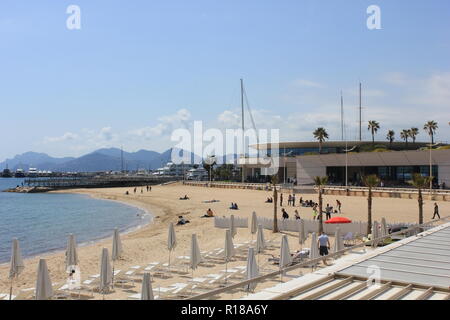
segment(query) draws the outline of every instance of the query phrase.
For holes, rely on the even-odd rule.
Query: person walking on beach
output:
[[[281,192],[280,199],[280,205],[282,208],[283,204],[283,195]]]
[[[317,215],[318,215],[317,205],[314,205],[313,208],[313,220],[316,220],[316,216],[318,219]]]
[[[341,205],[342,205],[340,201],[337,199],[336,202],[338,209],[340,215],[341,213]]]
[[[136,194],[137,188],[135,186],[134,190],[134,194]]]
[[[432,217],[433,221],[437,215],[438,219],[441,219],[439,212],[439,208],[437,204],[438,203],[434,203],[434,211],[433,218]]]
[[[295,210],[295,216],[296,220],[300,220],[301,218],[299,214],[298,210]]]
[[[328,254],[328,250],[329,250],[331,246],[330,247],[329,237],[322,231],[321,235],[319,236],[317,245],[319,246],[319,254],[322,256],[324,256],[324,260],[323,261],[326,266],[327,264],[325,256],[329,255]]]
[[[329,219],[331,219],[331,215],[332,207],[331,208],[329,204],[327,204],[326,209],[326,217],[327,221]]]
[[[295,206],[295,194],[293,194],[292,197],[292,206],[296,207]]]

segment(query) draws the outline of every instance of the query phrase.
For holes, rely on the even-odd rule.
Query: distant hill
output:
[[[0,169],[6,168],[6,164],[11,170],[22,169],[26,171],[31,167],[37,168],[37,170],[43,170],[59,172],[83,172],[106,171],[116,171],[121,170],[122,161],[121,160],[121,150],[117,148],[103,148],[77,158],[70,157],[56,158],[50,156],[44,153],[28,152],[18,155],[11,159],[7,159],[0,163]],[[183,150],[171,148],[162,153],[146,150],[140,150],[136,152],[123,152],[124,169],[128,170],[147,169],[154,170],[163,166],[168,162],[173,161],[172,154],[177,155],[181,158]],[[192,163],[201,163],[201,157],[184,150]],[[222,163],[222,157],[218,157],[218,164]]]
[[[28,152],[18,155],[11,159],[7,159],[0,163],[0,168],[6,168],[7,165],[11,170],[22,169],[27,170],[31,167],[37,167],[41,170],[49,170],[55,166],[75,159],[76,158],[71,157],[57,158],[52,157],[44,153]]]

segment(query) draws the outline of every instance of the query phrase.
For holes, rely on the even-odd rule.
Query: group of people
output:
[[[230,209],[233,210],[238,210],[238,206],[237,203],[231,203]]]
[[[289,215],[283,207],[282,209],[282,217],[284,220],[289,219]],[[300,220],[301,218],[298,211],[299,210],[295,210],[294,212],[294,216],[296,220]]]
[[[268,197],[266,201],[266,203],[273,203],[273,198],[272,197]]]
[[[151,191],[151,186],[147,185],[146,184],[146,188],[147,192]],[[136,186],[133,190],[134,194],[138,193],[137,192],[137,188]],[[141,188],[140,191],[142,193],[144,193],[144,188]],[[126,191],[125,194],[128,195],[129,195],[129,191]]]

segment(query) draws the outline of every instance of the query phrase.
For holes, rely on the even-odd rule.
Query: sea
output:
[[[11,178],[0,178],[0,264],[10,261],[12,238],[18,238],[23,258],[33,257],[65,249],[68,235],[73,233],[76,238],[77,244],[82,246],[112,236],[114,228],[119,228],[120,232],[129,232],[151,222],[151,214],[138,208],[114,201],[108,200],[95,199],[86,195],[72,194],[30,193],[7,193],[2,191],[22,184],[23,179]]]

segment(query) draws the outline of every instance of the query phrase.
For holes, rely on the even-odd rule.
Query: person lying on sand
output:
[[[177,225],[183,225],[190,222],[189,220],[184,219],[184,218],[183,216],[179,216],[179,221],[178,219]]]
[[[180,197],[179,200],[189,200],[189,198],[186,194],[184,197]]]

